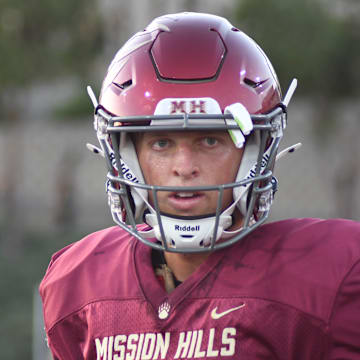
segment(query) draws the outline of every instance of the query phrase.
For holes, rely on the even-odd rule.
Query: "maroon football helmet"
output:
[[[137,33],[120,49],[111,63],[102,86],[99,103],[90,88],[89,92],[95,107],[95,126],[101,149],[91,146],[92,151],[103,153],[108,165],[107,189],[111,211],[115,222],[138,239],[153,247],[174,252],[199,252],[222,248],[244,237],[267,219],[276,186],[273,170],[279,145],[286,122],[286,108],[295,86],[291,90],[286,100],[282,101],[280,87],[273,68],[263,51],[253,40],[222,17],[197,13],[181,13],[162,16],[153,20],[147,28]],[[243,157],[235,183],[201,187],[166,187],[145,183],[130,133],[152,131],[228,131],[238,149],[245,146]],[[224,189],[233,188],[233,204],[225,210],[219,204],[215,213],[205,217],[181,218],[162,213],[157,204],[156,194],[161,191],[181,192],[188,191],[217,191],[221,199]],[[237,207],[244,219],[242,228],[234,231],[226,231],[232,224],[232,214]],[[149,226],[149,231],[139,231],[135,225],[140,222],[146,222]],[[149,190],[155,195],[154,205],[148,202]]]

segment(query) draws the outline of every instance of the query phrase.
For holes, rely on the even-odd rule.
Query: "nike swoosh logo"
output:
[[[232,312],[240,309],[244,307],[245,305],[245,303],[244,303],[239,306],[232,308],[229,309],[223,312],[219,313],[217,311],[218,308],[216,307],[212,310],[211,315],[212,319],[216,320],[219,319],[224,316],[227,315]]]

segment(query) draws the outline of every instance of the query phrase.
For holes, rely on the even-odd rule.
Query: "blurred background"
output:
[[[113,225],[104,193],[105,162],[86,150],[86,142],[96,143],[92,122],[92,106],[86,94],[86,85],[92,85],[97,94],[108,65],[118,48],[135,32],[142,29],[157,15],[187,10],[213,13],[224,16],[255,39],[270,57],[285,92],[292,78],[298,78],[299,86],[289,110],[289,122],[283,147],[299,142],[304,144],[298,152],[282,160],[276,168],[280,187],[272,213],[272,220],[290,217],[341,217],[360,220],[360,101],[360,4],[358,0],[203,0],[134,0],[130,1],[114,0],[1,0],[0,5],[0,309],[0,357],[4,359],[49,359],[43,333],[37,288],[53,252],[93,231]]]

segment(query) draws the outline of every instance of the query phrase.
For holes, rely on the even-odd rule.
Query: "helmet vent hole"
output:
[[[260,86],[266,82],[267,80],[267,79],[260,81],[257,82],[252,80],[248,78],[245,78],[244,81],[245,84],[255,89],[256,88]]]
[[[120,84],[113,82],[114,85],[123,90],[124,90],[132,85],[132,79],[129,80],[124,82],[125,83]]]
[[[235,32],[240,32],[240,30],[238,28],[234,27],[233,26],[231,30]]]
[[[254,81],[248,78],[245,78],[244,81],[245,84],[253,88],[256,88],[257,87],[257,83]]]
[[[129,80],[121,84],[122,88],[125,89],[131,86],[132,84],[132,79]]]

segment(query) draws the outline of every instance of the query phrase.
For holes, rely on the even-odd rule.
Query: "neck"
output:
[[[194,254],[185,254],[165,252],[164,254],[168,266],[172,271],[174,275],[178,280],[182,282],[186,280],[191,274],[195,272],[202,263],[206,260],[210,253]]]

